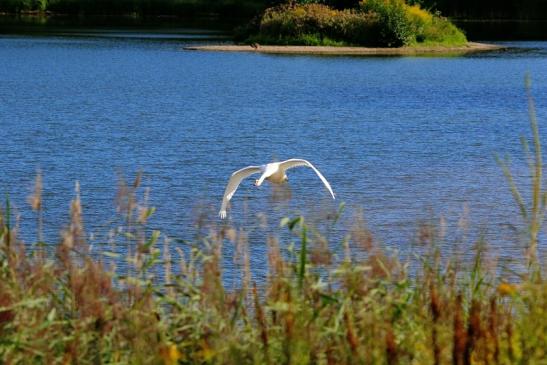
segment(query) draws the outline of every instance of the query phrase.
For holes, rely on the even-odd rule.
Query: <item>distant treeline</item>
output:
[[[418,4],[423,8],[433,11],[440,11],[442,15],[462,19],[508,20],[547,20],[547,0],[407,0],[407,3],[414,4]],[[337,7],[355,7],[361,0],[324,0],[323,2],[329,5]]]
[[[269,2],[260,0],[0,0],[0,12],[11,13],[40,12],[47,12],[59,14],[98,15],[124,15],[147,16],[191,16],[197,13],[213,13],[230,16],[235,15],[242,17],[251,17],[265,8]]]
[[[454,18],[467,19],[506,20],[547,20],[547,0],[406,0],[410,4],[418,4],[423,8],[433,11],[440,11],[442,15]],[[363,0],[328,0],[316,1],[303,0],[295,2],[321,2],[339,8],[350,8],[355,7]]]
[[[420,3],[426,8],[431,8],[439,10],[443,14],[454,18],[467,19],[508,20],[547,20],[547,0],[421,0]]]
[[[0,0],[0,12],[15,13],[33,11],[86,15],[86,14],[119,15],[133,14],[139,16],[169,15],[176,16],[192,15],[196,13],[215,13],[223,15],[236,15],[242,17],[252,17],[268,6],[289,2],[291,0]],[[524,20],[547,20],[547,0],[407,0],[411,4],[420,4],[423,8],[433,11],[439,10],[443,15],[461,19],[477,19],[494,20],[501,19]],[[293,0],[294,3],[309,3],[316,2],[339,8],[355,8],[361,0]]]

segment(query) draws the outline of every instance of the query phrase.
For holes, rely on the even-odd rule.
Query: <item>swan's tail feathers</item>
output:
[[[223,210],[219,211],[219,216],[221,219],[225,219],[227,215],[227,214],[226,210]]]

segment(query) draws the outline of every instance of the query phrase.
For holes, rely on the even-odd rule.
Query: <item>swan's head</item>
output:
[[[254,183],[254,186],[258,186],[257,187],[261,185],[259,185],[259,181],[257,178]]]

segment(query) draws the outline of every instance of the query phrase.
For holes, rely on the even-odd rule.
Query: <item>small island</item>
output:
[[[251,52],[289,54],[350,55],[388,56],[393,55],[455,55],[503,49],[503,47],[489,44],[469,42],[463,32],[438,12],[434,13],[421,8],[418,3],[409,4],[404,0],[364,0],[349,8],[336,8],[313,1],[300,0],[286,3],[268,8],[259,16],[246,25],[235,30],[234,44],[190,46],[184,49],[192,50]]]
[[[190,46],[184,47],[185,50],[208,51],[237,52],[252,52],[270,54],[288,54],[338,56],[441,56],[455,56],[472,53],[493,51],[505,49],[505,47],[496,45],[472,42],[469,42],[464,45],[458,46],[406,46],[394,48],[380,47],[320,46],[268,45],[237,45],[233,44]]]

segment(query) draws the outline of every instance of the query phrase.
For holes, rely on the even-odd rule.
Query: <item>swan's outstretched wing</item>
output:
[[[226,187],[223,198],[220,210],[219,215],[222,219],[226,218],[226,211],[227,205],[229,201],[235,193],[238,187],[242,180],[251,175],[262,172],[261,167],[257,166],[248,166],[233,173],[230,178]]]
[[[305,160],[301,159],[290,159],[280,163],[280,169],[284,170],[284,171],[291,168],[305,166],[305,167],[309,167],[314,170],[314,171],[318,176],[329,191],[334,199],[335,199],[335,195],[329,183],[321,173],[309,162]]]

